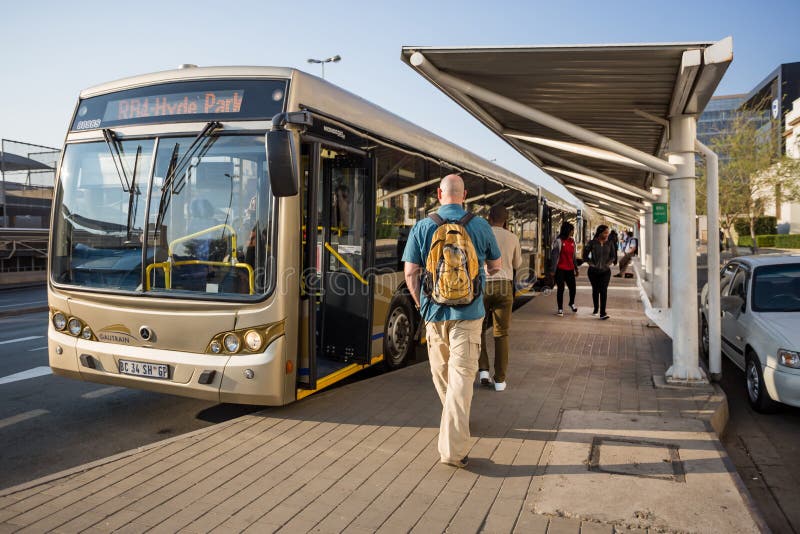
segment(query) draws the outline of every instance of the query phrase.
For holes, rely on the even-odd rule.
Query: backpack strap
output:
[[[474,214],[470,212],[467,212],[457,223],[465,227],[471,221],[474,216]]]
[[[437,213],[433,213],[429,215],[429,218],[433,220],[436,223],[437,227],[441,226],[446,223],[445,222]]]

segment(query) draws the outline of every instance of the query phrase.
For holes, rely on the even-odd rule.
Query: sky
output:
[[[74,0],[70,2],[29,0],[4,3],[0,23],[0,137],[60,148],[81,89],[132,75],[171,69],[186,62],[201,66],[254,65],[294,67],[320,76],[320,65],[307,64],[307,59],[341,55],[341,62],[325,65],[326,79],[571,200],[571,195],[400,60],[401,46],[466,46],[596,44],[715,41],[730,35],[734,38],[734,59],[716,94],[748,92],[781,63],[800,61],[800,0],[724,0],[655,2],[642,0],[478,1],[373,1],[171,0],[124,2]]]

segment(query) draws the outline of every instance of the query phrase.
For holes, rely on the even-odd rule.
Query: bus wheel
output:
[[[413,354],[415,349],[414,333],[415,315],[412,307],[406,298],[396,296],[391,301],[389,314],[384,328],[384,363],[388,369],[393,370],[404,366]]]

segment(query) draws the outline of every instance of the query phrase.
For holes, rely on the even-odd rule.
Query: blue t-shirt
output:
[[[471,320],[484,318],[483,291],[471,304],[463,306],[449,306],[436,304],[422,292],[420,296],[421,309],[423,317],[426,322],[439,322],[447,320]],[[481,281],[481,288],[485,288],[485,279],[484,264],[486,259],[495,260],[501,258],[501,253],[495,237],[490,225],[485,219],[478,217],[472,217],[466,228],[475,248],[479,263],[479,269]],[[410,233],[403,255],[402,260],[424,267],[428,256],[433,235],[438,227],[432,219],[426,217],[415,224]],[[448,204],[440,207],[437,214],[445,221],[458,221],[467,213],[460,204]]]

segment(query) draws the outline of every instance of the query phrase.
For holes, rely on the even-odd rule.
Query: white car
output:
[[[728,262],[721,271],[721,351],[745,372],[747,396],[752,407],[759,412],[768,412],[775,408],[777,402],[800,407],[800,255],[776,255],[741,256]],[[701,339],[703,351],[707,354],[709,345],[707,284],[701,292]]]

